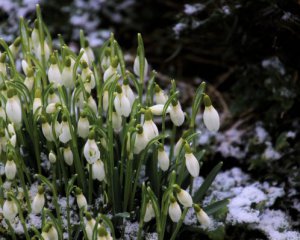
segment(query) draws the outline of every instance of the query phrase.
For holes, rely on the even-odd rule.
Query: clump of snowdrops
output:
[[[204,81],[196,91],[191,109],[187,114],[182,110],[179,100],[180,94],[173,79],[169,91],[162,89],[156,81],[156,71],[150,72],[145,55],[142,37],[138,33],[138,46],[132,72],[126,69],[123,53],[113,35],[100,49],[100,53],[96,57],[81,31],[81,48],[78,54],[73,52],[60,37],[60,44],[55,50],[52,44],[51,37],[42,19],[39,7],[37,5],[37,18],[32,25],[20,19],[20,36],[9,46],[1,39],[0,72],[1,93],[0,98],[0,144],[1,162],[5,172],[0,177],[0,210],[1,228],[6,230],[5,235],[15,239],[19,239],[14,227],[16,223],[20,223],[22,227],[21,235],[27,239],[115,239],[117,235],[122,238],[123,226],[124,221],[139,221],[139,228],[137,238],[142,239],[149,224],[155,227],[159,239],[169,238],[175,239],[189,208],[194,208],[199,223],[208,228],[212,223],[209,215],[226,204],[223,200],[207,206],[201,206],[201,201],[222,164],[216,166],[199,189],[191,196],[193,178],[198,177],[204,152],[197,149],[195,128],[196,116],[204,102],[205,108],[203,115],[204,123],[209,130],[216,132],[219,128],[219,116],[205,92]],[[40,228],[27,220],[33,215],[40,217],[41,221]],[[33,195],[29,190],[37,181],[39,185]],[[75,214],[70,203],[71,198],[76,199]],[[66,198],[65,210],[60,206],[62,198]],[[17,71],[16,62],[21,63],[22,72]],[[183,189],[191,183],[189,190]],[[71,218],[77,216],[78,222]]]

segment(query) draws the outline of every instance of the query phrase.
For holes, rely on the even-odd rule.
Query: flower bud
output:
[[[107,112],[109,103],[109,94],[107,90],[105,90],[103,94],[103,111],[106,112]]]
[[[48,158],[51,164],[52,162],[52,164],[56,163],[57,158],[56,157],[55,153],[51,150],[49,153]]]
[[[75,63],[73,59],[71,58],[67,58],[66,63],[61,74],[62,84],[67,88],[73,89],[75,85],[74,81],[73,80],[73,71],[74,63]]]
[[[15,162],[13,160],[13,156],[10,154],[8,154],[8,158],[5,165],[5,173],[6,177],[8,180],[12,180],[15,179],[16,174],[17,172],[17,168]]]
[[[73,154],[69,146],[68,146],[63,149],[63,153],[64,159],[67,165],[71,166],[73,163]]]
[[[194,155],[191,151],[190,147],[186,142],[185,147],[185,160],[186,166],[188,170],[192,177],[196,177],[199,176],[200,166],[198,161]]]
[[[115,132],[119,133],[122,129],[122,117],[118,114],[115,112],[113,112],[112,115],[112,125]]]
[[[124,82],[122,86],[122,91],[128,99],[130,103],[131,108],[133,104],[133,103],[135,100],[135,96],[131,88],[127,82],[129,80],[125,81],[124,79]]]
[[[167,171],[169,167],[170,162],[169,157],[165,150],[164,151],[164,147],[163,145],[158,148],[158,162],[159,166],[163,171]]]
[[[93,232],[96,222],[95,219],[93,219],[90,213],[87,212],[85,213],[86,217],[86,222],[85,229],[87,236],[88,240],[92,240]]]
[[[63,120],[61,124],[61,135],[60,133],[59,138],[60,142],[65,143],[69,142],[72,139],[70,131],[70,127],[66,117],[63,117]]]
[[[144,131],[146,136],[147,136],[149,142],[150,141],[159,135],[158,129],[156,125],[153,121],[152,118],[152,114],[150,110],[146,110],[145,115],[145,120],[143,126]]]
[[[161,116],[163,113],[164,105],[162,104],[158,104],[154,105],[149,108],[153,115]],[[169,113],[171,109],[169,106],[166,111],[166,113]]]
[[[18,209],[16,203],[9,197],[4,201],[3,208],[3,214],[4,218],[11,222],[12,222],[18,213]]]
[[[129,100],[122,91],[122,88],[118,85],[116,89],[117,89],[117,94],[115,98],[114,99],[114,106],[116,110],[117,113],[121,116],[128,117],[130,114],[131,110],[131,106]]]
[[[171,120],[175,126],[180,126],[184,123],[185,117],[184,112],[182,110],[181,106],[179,102],[178,102],[176,103],[174,104],[176,105],[171,104],[170,111],[170,116]]]
[[[149,201],[146,206],[146,209],[144,218],[144,222],[148,222],[153,218],[155,217],[155,213],[153,208],[152,203],[153,202]]]
[[[134,65],[133,69],[135,74],[138,76],[140,76],[140,65],[139,56],[136,56],[135,60],[134,61]],[[148,63],[146,57],[144,60],[144,79],[147,75],[148,71]]]
[[[213,131],[218,131],[218,130],[220,126],[220,120],[219,115],[215,108],[212,106],[211,101],[208,95],[205,95],[204,98],[205,109],[203,115],[203,117],[204,123],[208,130]]]
[[[135,141],[134,148],[134,152],[135,154],[139,154],[142,150],[144,150],[147,145],[149,141],[148,142],[148,138],[144,132],[143,127],[141,125],[137,125],[138,132],[137,130]]]
[[[78,136],[82,137],[80,138],[86,139],[88,137],[89,131],[89,121],[85,114],[81,114],[81,115],[78,121],[77,132]]]
[[[174,187],[176,194],[177,198],[181,204],[185,207],[192,207],[193,203],[193,201],[191,195],[186,191],[182,189],[177,185],[174,186]]]
[[[97,179],[99,181],[103,181],[105,178],[105,170],[104,165],[101,159],[99,159],[95,161],[96,162],[92,164],[92,175],[93,179]]]
[[[34,198],[31,206],[32,207],[32,211],[34,214],[38,214],[41,213],[42,210],[45,204],[44,188],[43,186],[39,186],[38,191],[38,192]]]
[[[58,87],[57,86],[62,84],[62,78],[60,70],[57,64],[57,61],[53,55],[51,57],[51,64],[48,71],[48,76],[49,82],[54,84],[54,87]]]
[[[21,126],[22,122],[22,110],[20,100],[18,96],[16,95],[14,90],[13,89],[9,89],[7,94],[8,100],[7,98],[6,109],[6,114],[9,120],[17,126]]]
[[[207,228],[211,226],[212,222],[208,215],[204,212],[202,208],[198,207],[200,206],[196,204],[194,204],[194,209],[196,213],[197,218],[200,224]]]
[[[160,104],[164,105],[167,102],[168,98],[165,94],[163,90],[156,84],[155,87],[155,94],[156,104]]]
[[[83,210],[87,210],[88,204],[87,206],[87,201],[80,188],[76,187],[75,190],[77,204],[79,208],[79,209],[83,208]]]
[[[168,210],[169,214],[170,217],[173,222],[177,223],[179,220],[182,214],[181,208],[180,207],[176,200],[172,195],[171,198],[171,202]]]

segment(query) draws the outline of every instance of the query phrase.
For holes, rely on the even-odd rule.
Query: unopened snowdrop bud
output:
[[[171,196],[170,198],[170,202],[171,202],[168,210],[169,214],[170,217],[173,222],[177,223],[179,220],[182,214],[182,213],[181,209],[179,205],[174,197],[175,196]]]
[[[122,87],[122,91],[129,100],[131,106],[131,108],[135,99],[135,96],[129,84],[129,80],[128,79],[124,79]]]
[[[87,81],[87,78],[89,78],[89,86],[92,90],[94,88],[96,83],[95,82],[95,78],[93,73],[90,69],[87,62],[86,61],[82,61],[81,63],[82,69],[81,77],[83,81]]]
[[[51,63],[51,64],[48,71],[48,76],[49,82],[54,84],[54,87],[58,87],[57,86],[62,84],[62,78],[60,70],[58,66],[56,57],[53,54],[50,59]]]
[[[76,187],[75,190],[77,204],[79,208],[79,209],[83,208],[83,210],[87,210],[88,204],[87,206],[87,201],[80,188]]]
[[[177,198],[181,204],[185,207],[192,207],[193,203],[193,201],[191,195],[186,191],[182,189],[176,184],[173,186],[176,193]]]
[[[203,117],[204,123],[208,130],[213,131],[218,131],[220,126],[220,120],[219,115],[215,108],[214,108],[208,95],[205,95],[204,98],[205,109],[203,115]]]
[[[8,180],[12,180],[15,179],[16,174],[17,172],[17,168],[15,163],[13,159],[13,156],[10,152],[7,157],[7,161],[5,165],[5,175]]]
[[[70,146],[65,146],[67,147],[64,147],[63,151],[64,161],[65,161],[67,165],[71,166],[73,163],[73,154],[71,150]]]
[[[92,164],[96,162],[100,157],[100,152],[98,147],[95,141],[95,133],[93,130],[89,133],[89,137],[84,147],[84,148],[83,152],[86,159],[89,164]]]
[[[18,213],[18,209],[16,204],[13,199],[9,196],[10,193],[8,193],[8,196],[6,200],[4,201],[3,208],[3,214],[4,218],[11,222],[12,222]]]
[[[32,68],[29,68],[27,72],[27,75],[25,79],[24,78],[24,83],[25,85],[28,89],[30,91],[32,90],[34,83],[34,72]]]
[[[160,88],[158,84],[156,84],[155,87],[155,94],[156,104],[160,104],[164,105],[167,102],[168,98],[165,94],[163,90]]]
[[[197,218],[200,224],[207,228],[211,226],[212,222],[208,215],[203,210],[198,204],[194,204],[194,206],[193,206],[196,213]]]
[[[46,224],[42,231],[42,237],[46,240],[58,240],[59,238],[58,239],[58,234],[57,230],[52,223],[46,223]]]
[[[107,46],[104,52],[104,55],[101,61],[101,66],[103,71],[105,71],[110,65],[110,61],[111,49],[108,47]]]
[[[55,103],[51,103],[47,105],[46,109],[46,113],[51,114],[55,113],[57,109],[57,108],[60,104]]]
[[[86,39],[84,45],[85,45],[84,50],[86,54],[88,59],[89,65],[92,65],[93,61],[94,63],[95,58],[94,54],[90,46],[89,47],[89,43]]]
[[[15,41],[14,40],[13,44],[10,45],[9,48],[14,58],[15,58],[18,52],[20,44],[21,44],[21,38],[19,37],[17,37]]]
[[[88,98],[87,103],[88,105],[92,110],[95,114],[96,115],[98,115],[98,110],[97,105],[95,100],[92,96],[91,94]]]
[[[144,150],[148,143],[148,138],[144,131],[143,127],[139,124],[136,126],[137,130],[136,136],[135,140],[134,151],[135,154],[139,154],[142,150]]]
[[[122,117],[118,114],[115,112],[113,112],[112,115],[112,125],[115,132],[118,133],[122,130]]]
[[[34,25],[34,27],[31,33],[31,38],[33,45],[33,47],[36,47],[39,43],[40,45],[39,31],[38,33],[39,29],[38,31],[39,25],[38,27],[38,22],[39,21],[35,20]]]
[[[141,65],[140,63],[139,56],[136,56],[135,60],[134,61],[134,69],[133,67],[134,73],[138,76],[140,76],[140,65]],[[148,63],[146,57],[144,60],[144,79],[147,75],[148,71]]]
[[[47,140],[51,142],[52,141],[54,141],[54,138],[51,125],[48,122],[45,116],[41,116],[42,130],[44,136]]]
[[[111,63],[111,64],[105,71],[103,77],[104,82],[105,82],[109,79],[115,74],[117,73],[118,59],[116,58],[115,57]]]
[[[185,147],[185,160],[186,166],[188,170],[192,177],[196,177],[199,176],[200,166],[198,161],[192,152],[190,147],[186,142]]]
[[[39,89],[38,88],[35,92],[35,97],[33,101],[33,105],[32,107],[33,113],[34,115],[37,110],[38,110],[38,113],[41,114],[41,112],[42,108],[41,110],[42,104],[41,93]]]
[[[107,112],[109,104],[109,93],[106,89],[103,94],[103,109],[106,113]]]
[[[18,96],[16,94],[16,90],[12,89],[9,89],[7,93],[7,97],[8,97],[6,105],[6,113],[9,120],[17,126],[20,127],[22,122],[22,110],[20,100]]]
[[[97,179],[99,181],[103,181],[105,178],[105,170],[103,162],[101,159],[99,159],[95,161],[96,162],[92,164],[92,175],[93,179]]]
[[[62,80],[62,84],[67,88],[73,89],[75,85],[75,84],[73,80],[73,72],[74,60],[72,58],[68,57],[65,63],[65,65],[62,72],[61,76]]]
[[[180,103],[177,101],[173,101],[170,108],[170,116],[171,120],[175,126],[180,126],[184,123],[185,117],[184,112],[182,110]]]
[[[35,49],[33,50],[35,50],[35,54],[39,61],[42,61],[43,57],[42,59],[42,47],[40,43],[39,43]],[[44,41],[44,51],[45,61],[48,62],[50,55],[50,49],[46,41]]]
[[[57,159],[56,156],[56,154],[51,150],[49,153],[48,158],[51,164],[55,164]]]
[[[164,151],[164,147],[161,143],[160,146],[158,148],[158,163],[160,168],[164,171],[168,170],[170,161],[169,158],[169,157],[165,150]]]
[[[21,62],[23,72],[24,72],[26,76],[28,75],[28,71],[30,68],[26,60],[23,59]]]
[[[151,140],[159,135],[158,129],[156,125],[153,121],[153,116],[151,110],[146,110],[145,113],[145,120],[143,126],[144,132],[147,137],[150,142]]]
[[[2,53],[2,55],[0,52],[0,73],[1,73],[5,76],[7,75],[6,62],[5,64],[6,57],[6,53]],[[2,82],[2,77],[1,80]]]
[[[155,217],[155,213],[153,208],[151,200],[149,200],[146,206],[146,209],[144,218],[144,222],[148,222],[153,218]]]
[[[65,143],[66,143],[72,139],[70,131],[70,128],[67,117],[65,114],[62,118],[61,129],[61,135],[60,133],[59,138],[60,142]]]
[[[116,90],[117,93],[114,99],[114,106],[115,108],[117,113],[121,116],[128,117],[130,114],[131,110],[131,106],[129,100],[122,91],[122,89],[120,85],[117,85]]]
[[[91,214],[88,212],[85,213],[86,221],[85,229],[87,236],[88,240],[92,240],[93,232],[96,222],[95,219],[93,219]]]
[[[44,188],[43,186],[39,186],[38,189],[38,191],[36,195],[33,200],[31,207],[32,207],[32,211],[34,214],[38,214],[41,213],[42,210],[45,204]]]
[[[85,112],[82,112],[78,121],[77,132],[78,136],[79,136],[84,139],[86,139],[88,137],[89,131],[89,125],[90,127],[89,121],[87,117]]]
[[[162,104],[157,104],[155,105],[154,105],[149,108],[151,111],[153,115],[161,116],[163,113],[164,105]],[[169,113],[171,109],[169,106],[166,111],[166,113]]]

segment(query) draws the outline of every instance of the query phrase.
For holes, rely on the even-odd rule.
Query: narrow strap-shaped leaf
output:
[[[229,199],[225,199],[218,201],[211,204],[203,208],[205,212],[209,215],[213,214],[219,210],[220,209],[224,207],[229,203]]]

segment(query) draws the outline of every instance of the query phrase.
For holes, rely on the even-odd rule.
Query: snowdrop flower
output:
[[[152,118],[153,120],[152,112],[150,110],[146,110],[145,113],[145,120],[143,126],[144,131],[149,141],[151,141],[151,140],[159,135],[158,129],[156,125],[153,121]]]
[[[109,103],[109,93],[106,89],[103,94],[103,111],[107,112]]]
[[[58,237],[58,233],[56,229],[52,223],[46,223],[46,224],[42,231],[42,237],[46,240],[56,240],[60,239]]]
[[[94,131],[91,131],[89,135],[89,137],[84,147],[83,153],[84,153],[85,158],[89,164],[92,164],[96,162],[100,157],[100,152],[98,147],[95,141],[95,135]]]
[[[79,208],[79,209],[83,208],[83,210],[87,210],[88,204],[87,206],[87,201],[80,188],[76,187],[75,190],[77,204]]]
[[[111,49],[108,47],[107,46],[104,52],[104,55],[101,61],[101,66],[103,71],[105,71],[110,65],[110,61]]]
[[[164,105],[162,104],[157,104],[155,105],[154,105],[149,108],[151,111],[153,115],[161,116],[163,113]],[[169,106],[166,111],[166,113],[169,113],[171,109]]]
[[[52,162],[52,164],[56,163],[57,157],[56,159],[56,154],[51,150],[49,153],[48,158],[51,164]]]
[[[38,27],[39,29],[38,22],[36,19],[34,22],[34,27],[31,33],[31,38],[33,45],[33,47],[35,47],[39,44],[40,44],[39,32]]]
[[[207,228],[211,226],[212,222],[210,218],[209,217],[198,204],[194,204],[194,209],[196,213],[197,218],[200,224]]]
[[[69,145],[68,144],[65,148],[64,146],[63,153],[64,159],[67,165],[71,166],[73,163],[73,154],[71,150]]]
[[[98,115],[98,111],[96,102],[94,98],[93,99],[92,95],[89,95],[87,102],[88,105],[92,110],[95,114],[96,115]]]
[[[130,115],[131,109],[130,103],[129,100],[122,91],[122,89],[120,85],[117,85],[116,90],[117,93],[114,99],[114,106],[117,113],[121,116],[127,117]]]
[[[54,141],[54,138],[51,125],[48,122],[45,116],[41,116],[42,127],[42,131],[44,136],[49,142]]]
[[[39,61],[42,62],[42,47],[40,43],[39,43],[35,49],[34,47],[35,54]],[[46,41],[44,41],[44,51],[45,61],[48,62],[50,55],[50,49]]]
[[[160,104],[164,105],[167,102],[168,98],[165,94],[163,90],[160,88],[158,84],[155,84],[155,94],[156,104]]]
[[[200,166],[198,161],[192,152],[190,147],[186,142],[185,147],[185,160],[186,166],[188,170],[192,177],[196,177],[199,176]]]
[[[94,220],[89,212],[87,212],[85,213],[86,221],[85,229],[87,236],[88,240],[92,240],[93,232],[96,222],[95,219]]]
[[[0,73],[1,73],[5,76],[7,75],[6,62],[5,64],[6,57],[6,53],[2,53],[2,55],[0,52]],[[2,81],[2,78],[1,79]]]
[[[112,114],[112,125],[115,132],[119,133],[122,129],[122,117],[119,115],[114,111]]]
[[[17,168],[15,163],[13,159],[13,156],[10,152],[7,157],[7,160],[5,166],[5,175],[8,180],[12,180],[15,179],[16,174],[17,172]]]
[[[34,83],[34,72],[32,68],[28,68],[27,74],[25,80],[24,78],[24,83],[25,85],[28,89],[30,91],[32,90]]]
[[[7,93],[7,97],[8,97],[6,105],[6,114],[9,120],[17,126],[20,127],[22,123],[22,110],[20,100],[16,93],[14,89],[9,89]]]
[[[165,150],[164,151],[164,147],[161,143],[160,146],[158,148],[158,163],[160,168],[164,171],[168,170],[170,161],[169,158],[169,157]]]
[[[85,44],[84,50],[87,55],[89,62],[90,65],[94,62],[95,58],[94,54],[90,46],[89,47],[89,43],[86,39]]]
[[[140,64],[141,66],[139,56],[137,55],[134,61],[134,65],[133,69],[135,74],[138,76],[140,76]],[[146,58],[144,58],[144,79],[147,75],[148,71],[148,63]]]
[[[3,214],[4,218],[11,222],[12,222],[18,213],[18,208],[16,204],[13,199],[12,199],[9,195],[5,201],[4,200],[3,209]]]
[[[179,205],[173,195],[172,197],[171,195],[170,200],[171,202],[168,210],[169,214],[170,217],[173,222],[177,223],[179,220],[182,214],[182,213],[181,209]]]
[[[218,130],[220,126],[220,120],[219,115],[215,108],[213,107],[210,99],[208,95],[205,95],[204,98],[205,109],[203,115],[203,117],[204,123],[208,130],[213,131],[218,131]]]
[[[177,198],[181,204],[185,207],[192,207],[193,203],[193,201],[191,195],[186,191],[182,189],[176,184],[174,185],[174,189],[176,193]]]
[[[103,226],[100,226],[98,230],[98,236],[97,240],[110,240],[111,238],[111,237],[107,231]]]
[[[177,157],[181,149],[184,145],[185,141],[184,139],[189,135],[189,131],[185,131],[182,136],[177,142],[175,145],[174,150],[174,156]]]
[[[20,44],[21,44],[21,38],[19,37],[17,37],[15,41],[14,40],[13,44],[10,45],[9,48],[14,58],[15,58],[18,52]]]
[[[77,130],[77,132],[78,136],[84,139],[86,139],[88,137],[89,131],[89,125],[90,127],[89,121],[87,117],[85,112],[82,112],[80,115],[80,117],[78,121]]]
[[[139,154],[141,151],[145,149],[149,141],[148,142],[148,138],[144,131],[143,127],[139,124],[135,127],[137,128],[136,138],[135,136],[134,152],[135,154]]]
[[[86,61],[82,61],[81,63],[82,69],[81,77],[83,81],[86,81],[89,76],[89,86],[91,89],[95,88],[96,84],[95,82],[95,78],[93,73],[90,69],[87,62]]]
[[[53,88],[50,88],[48,98],[47,100],[48,104],[55,103],[60,103],[60,101],[59,97],[55,92]]]
[[[170,109],[170,116],[171,120],[175,126],[180,126],[184,123],[185,117],[184,112],[182,110],[180,103],[177,101],[173,102],[172,103]]]
[[[42,104],[41,93],[39,89],[37,89],[35,93],[35,97],[33,101],[33,105],[32,110],[33,108],[33,113],[34,115],[37,110],[38,110],[38,113],[41,114],[41,112],[42,108],[41,110]]]
[[[30,68],[26,60],[23,59],[21,62],[23,72],[24,72],[26,76],[28,75],[28,71]]]
[[[45,204],[44,188],[43,186],[39,186],[38,189],[38,191],[36,195],[33,200],[31,207],[32,207],[32,211],[34,214],[38,214],[41,213],[42,210]]]
[[[92,164],[92,175],[93,179],[97,179],[98,181],[102,181],[104,180],[106,175],[105,174],[105,170],[103,162],[101,159],[99,159],[95,161],[96,162]]]
[[[68,121],[67,116],[64,115],[62,118],[61,128],[61,132],[59,136],[59,138],[60,142],[65,143],[66,143],[72,139],[70,131],[70,127]]]
[[[151,200],[149,200],[146,206],[146,209],[144,218],[144,222],[148,222],[153,218],[155,217],[155,213],[153,208]]]
[[[116,57],[111,63],[111,64],[105,71],[103,77],[104,82],[105,82],[109,79],[115,74],[117,73],[118,60]]]
[[[53,54],[50,59],[51,64],[48,71],[48,76],[49,82],[54,84],[54,87],[58,87],[57,86],[62,84],[62,78],[60,70],[58,66],[56,57]]]
[[[46,113],[51,114],[55,113],[60,105],[59,103],[51,103],[47,105],[46,109]]]
[[[65,65],[62,72],[61,76],[62,80],[62,84],[67,88],[73,89],[75,85],[74,81],[73,80],[73,67],[75,62],[74,61],[72,58],[68,57],[65,63]]]
[[[124,79],[122,87],[122,93],[123,91],[125,95],[128,99],[130,103],[130,104],[132,108],[133,103],[135,100],[135,96],[129,84],[129,80],[128,79]]]

